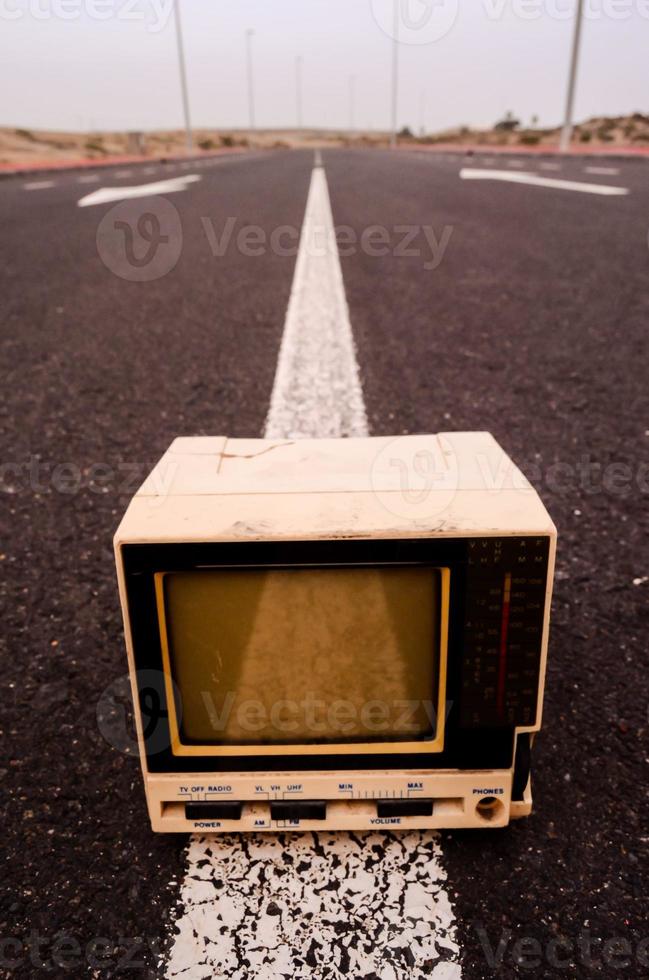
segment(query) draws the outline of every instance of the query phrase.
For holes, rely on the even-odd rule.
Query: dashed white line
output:
[[[448,897],[439,836],[430,830],[397,834],[300,833],[246,835],[245,845],[239,835],[193,836],[190,841],[173,941],[164,974],[167,980],[197,980],[201,978],[274,980],[277,976],[289,976],[294,980],[312,980],[326,963],[332,976],[371,976],[401,980],[426,973],[437,980],[461,980],[460,953],[456,939],[454,912]],[[265,434],[267,438],[366,436],[367,424],[324,169],[317,165],[313,172]],[[352,939],[341,950],[340,928]]]
[[[525,165],[524,165],[522,161],[518,160],[508,160],[507,165],[512,168],[523,169]]]
[[[585,166],[585,172],[593,175],[614,176],[619,175],[620,169],[615,167],[595,166]]]
[[[530,173],[513,173],[509,171],[464,168],[460,172],[460,178],[466,180],[487,180],[511,182],[549,188],[606,196],[616,196],[627,195],[629,192],[627,188],[600,184],[596,184],[541,177]]]
[[[40,181],[33,181],[25,183],[22,187],[26,190],[31,191],[46,189],[55,186],[54,181],[48,180],[44,180]]]
[[[129,177],[133,174],[131,169],[123,169],[115,172],[115,177],[120,178],[120,179]]]
[[[540,162],[540,169],[551,171],[559,171],[562,169],[561,164],[553,162]]]
[[[88,175],[82,175],[77,178],[78,182],[83,184],[88,183],[93,183],[99,181],[99,175],[95,174]]]
[[[158,168],[151,166],[147,167],[144,167],[141,172],[146,175],[151,175],[156,173]]]

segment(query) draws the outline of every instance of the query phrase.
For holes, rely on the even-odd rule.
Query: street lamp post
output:
[[[570,150],[573,128],[573,116],[581,37],[583,21],[583,0],[578,0],[574,33],[566,106],[565,120],[561,135],[560,146],[561,152],[565,153]]]
[[[350,75],[349,80],[349,99],[350,127],[349,125],[350,135],[354,136],[355,130],[355,99],[356,75]]]
[[[254,29],[248,28],[245,33],[246,43],[247,77],[248,89],[249,128],[252,133],[255,129],[255,115],[254,92],[253,66],[252,55],[252,39],[255,33]]]
[[[193,142],[191,126],[188,92],[186,74],[180,7],[180,0],[174,0],[174,11],[178,58],[181,89],[186,137],[186,149],[190,154],[193,150]]]
[[[296,56],[296,102],[297,124],[298,129],[301,130],[303,126],[302,99],[302,68],[303,60],[301,56]]]
[[[398,95],[398,57],[399,35],[399,4],[398,0],[393,0],[394,13],[393,34],[392,59],[392,95],[391,118],[391,133],[390,144],[392,148],[396,148],[397,142]]]

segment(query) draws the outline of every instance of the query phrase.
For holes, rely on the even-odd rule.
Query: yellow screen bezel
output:
[[[230,756],[332,755],[341,754],[357,755],[368,754],[435,754],[443,752],[446,711],[446,690],[450,593],[450,567],[431,566],[440,573],[440,596],[441,600],[440,621],[439,674],[437,714],[437,730],[434,739],[425,741],[397,742],[346,743],[255,745],[190,745],[182,742],[178,723],[164,600],[164,579],[168,572],[155,572],[154,579],[165,688],[169,718],[169,728],[172,754],[179,757],[220,756]]]

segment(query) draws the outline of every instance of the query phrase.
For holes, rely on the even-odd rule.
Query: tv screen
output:
[[[156,577],[163,659],[175,685],[178,738],[181,746],[253,745],[264,746],[422,741],[435,738],[437,730],[437,686],[439,681],[441,594],[439,569],[427,567],[367,567],[212,569],[159,573]]]

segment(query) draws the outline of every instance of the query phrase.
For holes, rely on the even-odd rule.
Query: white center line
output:
[[[540,168],[544,170],[551,171],[561,171],[561,164],[553,162],[540,162]]]
[[[266,438],[367,436],[368,430],[334,228],[325,173],[323,167],[315,167],[312,175],[293,283],[266,426]]]
[[[188,851],[188,863],[181,893],[182,912],[174,923],[176,934],[164,975],[167,980],[277,980],[282,977],[303,980],[325,977],[369,977],[399,980],[429,976],[438,980],[461,980],[459,956],[438,835],[433,832],[378,833],[374,832],[301,834],[289,831],[282,834],[192,836]]]
[[[24,184],[23,187],[26,190],[31,191],[45,189],[50,188],[54,186],[54,181],[48,180],[43,180],[41,181],[32,181]]]
[[[115,176],[120,179],[129,177],[133,174],[131,169],[123,169],[115,172]]]
[[[512,168],[523,169],[524,165],[522,161],[518,160],[507,160],[507,165]]]
[[[595,166],[586,166],[584,172],[595,175],[614,176],[619,175],[620,169],[615,167]]]
[[[173,942],[164,975],[167,980],[200,980],[212,976],[224,980],[274,980],[281,975],[296,980],[313,980],[327,964],[327,975],[358,977],[369,975],[394,980],[429,975],[439,980],[461,980],[460,954],[456,939],[454,913],[447,892],[439,835],[429,830],[403,833],[338,832],[194,836],[190,840]],[[324,170],[317,166],[313,172],[265,434],[267,438],[366,436],[368,429]]]
[[[91,183],[99,181],[99,175],[95,174],[91,174],[89,175],[83,175],[78,177],[78,183]]]
[[[460,172],[460,178],[466,180],[487,180],[513,182],[535,186],[606,196],[614,196],[625,195],[629,193],[627,188],[541,177],[530,173],[514,173],[507,171],[463,168]]]

